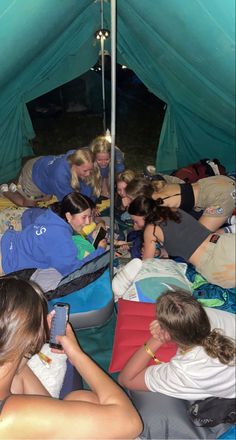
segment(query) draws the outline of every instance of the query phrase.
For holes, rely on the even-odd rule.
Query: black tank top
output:
[[[187,261],[202,243],[212,232],[209,230],[189,214],[182,210],[178,208],[177,212],[180,216],[180,223],[167,219],[167,221],[159,223],[158,224],[162,231],[164,236],[164,241],[163,243],[164,247],[170,256],[178,256],[183,258]]]

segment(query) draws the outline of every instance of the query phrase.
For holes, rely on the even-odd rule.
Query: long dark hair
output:
[[[141,195],[135,198],[129,205],[128,212],[130,215],[134,215],[144,217],[145,221],[145,225],[150,224],[155,224],[162,221],[172,220],[176,222],[176,223],[180,223],[180,217],[179,213],[175,211],[168,207],[159,206],[153,199],[146,197]]]
[[[66,213],[70,213],[71,215],[81,213],[88,209],[94,210],[95,206],[94,202],[88,197],[79,193],[80,192],[71,192],[63,198],[61,202],[57,202],[52,205],[51,206],[52,211],[59,215],[62,218],[67,222]]]
[[[169,333],[173,341],[183,347],[191,348],[195,346],[202,346],[210,357],[214,358],[218,358],[221,363],[226,364],[232,363],[235,359],[236,350],[235,341],[223,335],[221,330],[217,329],[211,330],[209,319],[206,312],[199,301],[198,301],[189,293],[185,291],[176,291],[172,292],[167,292],[161,295],[157,300],[156,310],[157,314],[157,319],[161,327]]]

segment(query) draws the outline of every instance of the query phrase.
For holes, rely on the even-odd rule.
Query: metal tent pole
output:
[[[112,280],[113,274],[114,246],[114,194],[115,180],[114,175],[115,153],[115,147],[116,125],[116,0],[111,0],[111,158],[110,189],[110,276]]]
[[[105,136],[106,130],[106,108],[105,89],[105,66],[104,47],[104,38],[101,38],[100,42],[101,44],[101,63],[102,73],[101,71],[102,77],[102,101],[103,119],[103,133]],[[101,29],[105,28],[104,27],[103,12],[103,0],[100,0],[100,5],[101,25]]]

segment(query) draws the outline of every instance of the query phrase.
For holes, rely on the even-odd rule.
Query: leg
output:
[[[13,192],[8,191],[3,193],[4,196],[16,205],[18,206],[25,207],[32,207],[36,205],[36,203],[35,201],[31,199],[27,199],[21,194],[18,191],[14,192]]]
[[[227,221],[228,217],[229,216],[221,217],[206,216],[202,215],[198,221],[211,231],[214,232],[216,231]]]

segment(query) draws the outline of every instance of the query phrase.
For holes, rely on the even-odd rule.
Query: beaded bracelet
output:
[[[162,363],[155,355],[150,348],[147,343],[144,343],[144,347],[146,352],[150,355],[156,364],[160,364]]]

